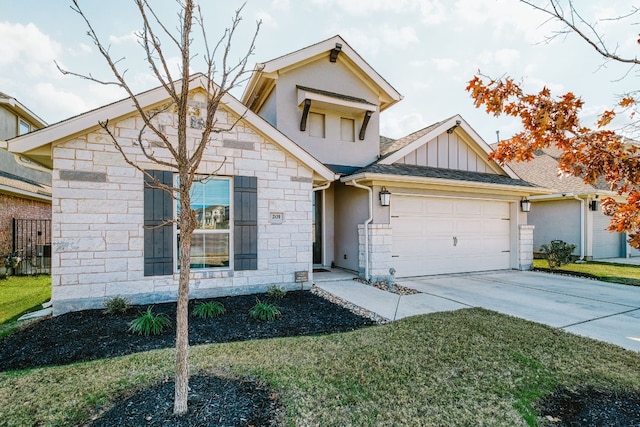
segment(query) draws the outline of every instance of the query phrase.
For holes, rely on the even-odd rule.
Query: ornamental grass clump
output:
[[[105,307],[103,313],[107,315],[114,315],[123,314],[127,312],[131,307],[130,301],[126,298],[119,296],[114,296],[114,297],[107,299],[105,303]]]
[[[280,317],[281,313],[279,309],[276,305],[269,303],[263,302],[258,299],[256,303],[249,312],[250,315],[253,319],[263,321],[272,321]]]
[[[211,318],[215,318],[220,316],[226,313],[225,307],[220,302],[210,301],[208,302],[203,302],[197,303],[192,312],[192,316],[197,317],[204,319]]]
[[[267,291],[267,296],[272,299],[277,300],[282,300],[286,295],[287,291],[280,287],[276,285],[272,285]]]
[[[145,312],[141,312],[139,316],[130,323],[129,331],[135,334],[147,336],[161,334],[170,324],[169,318],[164,314],[153,314],[152,307],[148,307]]]

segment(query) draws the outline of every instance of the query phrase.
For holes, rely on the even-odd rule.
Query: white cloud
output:
[[[72,116],[83,112],[89,110],[91,106],[85,102],[85,98],[70,92],[56,88],[52,83],[37,83],[33,88],[35,94],[35,98],[42,100],[42,108],[56,112],[58,116],[65,117]]]
[[[109,42],[113,44],[119,44],[131,42],[135,43],[138,41],[138,37],[135,31],[130,32],[130,33],[118,36],[114,35],[110,35],[109,38]]]
[[[392,1],[386,0],[312,0],[313,3],[324,7],[339,8],[344,12],[352,15],[361,16],[381,12],[387,14],[405,15],[419,16],[421,21],[428,24],[437,24],[443,22],[447,19],[446,13],[446,9],[440,0],[396,0]]]
[[[290,8],[290,1],[288,0],[272,0],[271,4],[273,8],[280,10],[289,10]]]
[[[0,22],[0,56],[0,68],[10,66],[19,66],[25,71],[22,73],[34,76],[50,73],[54,67],[53,61],[61,51],[60,45],[43,32],[33,23],[29,23],[25,25],[17,23]]]
[[[435,65],[436,68],[441,71],[451,71],[459,67],[460,63],[454,59],[452,58],[435,58],[431,60]]]
[[[426,122],[421,113],[409,113],[402,116],[392,115],[384,115],[381,117],[380,130],[381,135],[393,138],[400,138],[427,126]]]
[[[399,47],[404,48],[411,44],[419,41],[417,34],[414,28],[407,26],[399,28],[394,28],[385,23],[380,30],[380,33],[385,43],[386,44],[393,47]]]
[[[514,49],[500,49],[495,51],[493,55],[494,58],[497,63],[505,68],[514,65],[520,58],[520,52]]]
[[[272,15],[265,11],[260,11],[256,13],[256,20],[262,21],[263,25],[267,27],[277,28],[278,26],[278,22]]]

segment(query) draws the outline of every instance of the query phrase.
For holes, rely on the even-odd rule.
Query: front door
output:
[[[315,191],[313,194],[312,221],[313,247],[313,265],[323,265],[322,254],[322,249],[323,245],[322,238],[323,233],[322,226],[322,210],[323,205],[322,200],[322,191]]]

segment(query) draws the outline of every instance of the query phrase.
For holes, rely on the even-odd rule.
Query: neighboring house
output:
[[[16,249],[24,250],[29,249],[29,253],[22,253],[21,256],[38,254],[32,251],[35,245],[40,245],[40,253],[42,253],[42,245],[46,244],[49,232],[44,223],[28,223],[34,227],[34,236],[23,233],[14,234],[14,225],[22,231],[21,224],[14,224],[14,220],[35,220],[39,221],[51,219],[51,171],[20,156],[6,151],[7,140],[34,130],[45,127],[46,123],[14,98],[0,92],[0,267],[2,267],[3,256]]]
[[[521,178],[542,187],[552,189],[552,194],[529,197],[532,205],[529,215],[529,223],[535,225],[534,244],[534,252],[539,252],[541,245],[549,243],[553,240],[562,240],[576,245],[574,256],[587,260],[633,256],[640,255],[638,251],[630,247],[626,242],[626,234],[607,231],[610,218],[602,213],[599,200],[607,196],[619,198],[616,193],[609,190],[609,185],[602,179],[592,185],[575,176],[559,173],[557,157],[561,154],[558,149],[551,147],[543,150],[536,150],[534,159],[529,162],[515,162],[508,164]]]
[[[530,267],[532,262],[532,231],[519,207],[520,199],[544,192],[486,158],[491,149],[462,118],[457,115],[399,140],[379,137],[379,114],[402,97],[338,36],[257,66],[241,101],[226,95],[216,120],[222,125],[240,120],[232,131],[214,135],[201,167],[203,175],[219,169],[218,175],[194,185],[195,206],[201,226],[195,233],[192,249],[191,298],[262,291],[275,284],[289,288],[308,288],[312,283],[314,266],[336,266],[359,272],[362,277],[374,280],[388,277],[391,267],[401,276]],[[174,300],[178,281],[176,244],[180,231],[173,225],[158,226],[175,215],[175,202],[160,190],[146,187],[142,173],[127,165],[97,123],[108,119],[112,130],[128,153],[139,153],[134,145],[142,125],[129,100],[122,100],[10,141],[9,149],[53,167],[53,300],[55,313],[100,306],[108,296],[125,295],[137,303]],[[204,113],[202,75],[194,75],[190,84],[193,136],[198,134],[196,115]],[[139,95],[142,107],[152,109],[167,103],[168,97],[162,86]],[[136,161],[164,182],[173,182],[174,175],[137,154]],[[169,136],[176,134],[174,112],[163,112],[155,118]],[[379,193],[392,192],[390,206],[380,206]],[[165,156],[152,137],[148,142],[157,156]]]

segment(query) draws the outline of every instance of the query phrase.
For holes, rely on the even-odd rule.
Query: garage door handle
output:
[[[457,246],[458,240],[458,238],[454,236],[453,239],[453,246]]]
[[[509,250],[504,250],[500,252],[504,253],[508,253],[511,251]]]

